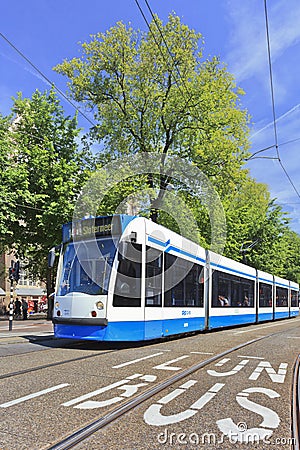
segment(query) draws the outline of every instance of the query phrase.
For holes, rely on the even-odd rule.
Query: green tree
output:
[[[284,247],[286,250],[284,254],[285,258],[284,271],[284,277],[293,281],[300,283],[300,236],[296,233],[290,230],[287,230],[283,237],[283,240],[286,245]]]
[[[1,172],[1,184],[0,199],[2,205],[6,202],[5,218],[2,214],[1,221],[2,233],[0,238],[2,247],[13,248],[22,257],[27,259],[29,271],[32,276],[45,277],[47,254],[50,247],[61,242],[61,225],[66,222],[72,220],[73,208],[82,186],[92,166],[92,159],[88,151],[78,151],[78,137],[80,131],[77,126],[77,119],[64,116],[63,110],[54,92],[44,93],[37,91],[29,98],[22,98],[21,93],[14,101],[13,110],[14,118],[8,127],[8,119],[2,119],[3,133],[0,143],[1,161],[5,166],[5,170]]]
[[[136,31],[120,22],[106,32],[95,35],[90,42],[82,44],[82,56],[58,65],[55,70],[69,78],[70,95],[76,100],[94,111],[94,117],[97,124],[91,131],[91,138],[103,143],[103,151],[100,158],[102,163],[114,157],[141,152],[156,152],[164,155],[173,154],[187,158],[197,164],[199,168],[212,177],[217,179],[220,175],[232,178],[241,166],[248,149],[247,128],[248,118],[247,113],[240,108],[239,96],[243,92],[236,87],[233,77],[215,57],[208,61],[203,60],[201,45],[202,36],[182,23],[177,15],[171,14],[165,26],[158,17],[154,17],[147,34]],[[169,181],[168,175],[154,177],[149,174],[146,185],[156,190],[151,200],[152,218],[157,220],[157,211],[165,193],[165,187]]]
[[[227,223],[227,239],[225,251],[226,255],[236,260],[245,260],[250,265],[256,268],[278,275],[285,276],[286,272],[286,260],[289,253],[286,238],[287,233],[289,233],[289,219],[280,206],[276,204],[275,200],[271,199],[270,194],[266,185],[257,182],[244,173],[244,178],[242,178],[240,183],[236,185],[236,189],[222,201],[225,207]]]

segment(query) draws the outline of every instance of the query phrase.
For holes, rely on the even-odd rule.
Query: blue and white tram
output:
[[[297,283],[290,281],[290,290],[289,294],[290,302],[290,317],[294,317],[298,315],[299,315],[299,286]]]
[[[289,317],[289,307],[290,309],[289,300],[289,281],[283,279],[277,276],[274,276],[275,293],[274,294],[274,319],[278,319],[285,318]]]
[[[252,268],[209,251],[173,232],[144,218],[124,215],[115,215],[80,220],[63,226],[63,240],[59,262],[53,314],[54,332],[56,337],[88,340],[121,341],[141,341],[185,333],[288,317],[299,315],[299,285]]]
[[[274,278],[271,274],[258,270],[257,273],[257,299],[258,321],[260,322],[274,320],[274,304],[273,300],[274,296]]]
[[[209,269],[210,271],[208,279],[210,287],[209,306],[209,328],[216,328],[256,322],[256,294],[255,290],[256,276],[256,270],[243,264],[211,252],[209,252]]]

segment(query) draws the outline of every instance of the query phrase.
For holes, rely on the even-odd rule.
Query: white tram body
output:
[[[297,283],[290,281],[290,295],[289,293],[290,301],[290,309],[289,313],[290,317],[294,317],[298,315],[299,313],[299,286]]]
[[[209,318],[209,328],[216,328],[256,322],[256,294],[255,290],[256,276],[256,270],[248,266],[212,252],[209,252],[209,262],[210,272],[208,280],[210,281]],[[226,299],[228,303],[220,303],[219,296]]]
[[[53,314],[54,332],[56,337],[89,340],[122,341],[138,341],[154,339],[185,333],[296,316],[299,312],[299,285],[260,271],[207,250],[160,225],[142,217],[115,215],[82,220],[63,226],[63,243],[59,262]]]
[[[274,278],[271,274],[258,270],[257,273],[257,296],[258,302],[257,306],[258,310],[258,321],[260,322],[274,320],[274,304],[273,300],[274,294]]]
[[[289,297],[289,281],[274,275],[274,283],[275,287],[274,298],[274,319],[278,319],[285,318],[289,317],[289,310],[290,306]]]

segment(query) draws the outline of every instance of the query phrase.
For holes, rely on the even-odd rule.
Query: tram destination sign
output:
[[[63,226],[63,243],[69,242],[73,238],[86,237],[91,236],[101,237],[121,234],[121,227],[120,218],[117,214],[116,216],[108,216],[84,219],[68,223]]]

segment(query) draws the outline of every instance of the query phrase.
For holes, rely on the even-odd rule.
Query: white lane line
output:
[[[300,337],[298,336],[286,336],[286,338],[291,339],[300,339]]]
[[[264,357],[252,356],[250,356],[246,355],[248,356],[241,355],[236,356],[239,358],[255,359],[263,360],[265,359]]]
[[[215,353],[209,352],[203,352],[193,351],[189,353],[194,354],[208,355],[212,355]]]
[[[272,327],[278,326],[282,325],[281,326],[286,324],[286,322],[284,323],[280,323],[268,325],[260,327],[255,328],[250,330],[239,331],[235,333],[233,333],[235,334],[233,335],[246,333],[258,330],[267,328]]]
[[[138,378],[146,378],[141,376],[143,375],[141,374],[134,374],[132,375],[127,377],[127,378],[111,384],[102,388],[96,390],[88,393],[76,398],[62,404],[62,406],[71,406],[84,400],[86,400],[92,397],[108,391],[110,390],[128,383],[128,381]]]
[[[184,355],[182,356],[177,358],[170,361],[168,361],[159,365],[153,367],[154,369],[165,370],[176,371],[181,369],[181,367],[169,366],[169,365],[173,363],[189,357],[189,355]]]
[[[166,349],[162,349],[159,351],[166,352],[170,352],[174,350]]]
[[[0,405],[1,408],[6,408],[17,404],[30,399],[41,396],[50,392],[60,389],[64,387],[69,386],[69,383],[64,383],[38,392],[31,394],[28,395]]]
[[[135,363],[138,362],[158,356],[163,354],[163,352],[158,352],[160,353],[155,353],[155,354],[144,357],[130,361],[111,367],[113,368],[119,368],[127,366]]]

